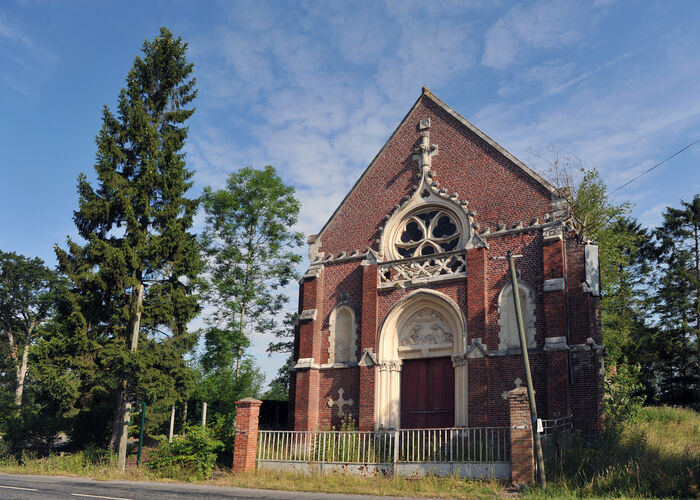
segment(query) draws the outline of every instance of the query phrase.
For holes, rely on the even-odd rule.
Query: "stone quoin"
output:
[[[296,431],[339,427],[343,418],[352,417],[361,430],[444,427],[510,426],[510,395],[526,379],[518,335],[506,252],[518,255],[519,292],[539,417],[547,419],[573,416],[574,426],[587,434],[600,432],[602,424],[603,368],[597,247],[580,241],[567,224],[568,214],[554,187],[424,88],[419,98],[319,233],[308,238],[310,266],[300,281],[299,320],[295,331],[294,358],[290,387],[290,424]]]

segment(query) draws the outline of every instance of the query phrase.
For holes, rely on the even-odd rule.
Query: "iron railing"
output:
[[[395,434],[391,432],[329,431],[270,431],[260,430],[258,436],[257,460],[266,461],[328,463],[356,463],[361,464],[370,463],[375,464],[392,463],[392,455],[394,447]]]
[[[564,418],[552,419],[542,419],[543,432],[541,434],[542,438],[556,433],[565,432],[573,432],[573,416],[569,416]]]
[[[401,430],[399,439],[398,462],[504,462],[509,461],[509,442],[508,427],[481,427],[477,428],[410,429]]]
[[[506,462],[510,460],[509,431],[508,427],[483,427],[479,428],[412,429],[393,431],[259,431],[258,439],[257,460],[267,462],[293,462],[339,464],[384,464],[450,462]]]

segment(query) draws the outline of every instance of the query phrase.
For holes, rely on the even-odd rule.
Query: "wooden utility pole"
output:
[[[538,419],[534,395],[534,391],[527,347],[527,343],[525,333],[522,315],[517,277],[513,256],[510,250],[507,253],[507,258],[509,262],[514,303],[518,330],[525,372],[528,397],[531,416],[531,423],[536,457],[537,469],[537,478],[538,482],[543,489],[546,488],[546,481],[542,448],[539,433],[537,430]]]

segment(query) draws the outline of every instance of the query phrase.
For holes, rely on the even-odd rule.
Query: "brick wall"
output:
[[[466,129],[456,120],[428,97],[423,96],[391,138],[370,169],[366,171],[335,216],[321,234],[321,251],[332,254],[366,248],[373,245],[383,218],[415,184],[417,168],[411,152],[421,136],[416,124],[422,119],[431,118],[430,141],[439,145],[439,154],[432,158],[432,168],[438,181],[451,192],[458,192],[461,199],[469,200],[469,208],[477,210],[480,224],[494,228],[502,222],[509,226],[519,221],[529,222],[532,217],[543,218],[544,214],[551,211],[550,194],[547,190],[471,131]]]
[[[543,418],[555,418],[573,411],[577,427],[596,433],[602,424],[602,352],[583,348],[589,337],[601,344],[599,300],[584,292],[584,248],[572,234],[561,240],[544,242],[542,228],[528,226],[537,218],[540,224],[552,209],[550,192],[430,99],[423,95],[320,235],[324,259],[375,246],[382,220],[403,197],[412,192],[418,170],[411,154],[420,135],[416,125],[421,118],[431,118],[430,143],[439,145],[439,154],[432,158],[432,169],[441,186],[467,200],[482,233],[487,225],[493,232],[501,224],[510,229],[519,222],[527,227],[507,234],[487,236],[488,248],[470,249],[466,254],[468,277],[427,285],[453,299],[464,313],[467,323],[467,345],[479,337],[490,352],[499,349],[498,296],[510,280],[507,260],[501,258],[509,251],[523,256],[515,260],[521,279],[534,289],[535,307],[536,348],[530,352],[538,409]],[[356,354],[358,361],[367,348],[377,353],[378,332],[389,311],[416,287],[377,290],[377,265],[357,259],[343,262],[323,261],[322,272],[301,282],[299,310],[317,309],[317,319],[300,323],[295,340],[295,359],[312,357],[317,366],[328,361],[330,313],[337,304],[348,303],[356,312],[358,339]],[[354,404],[344,407],[344,413],[352,415],[363,429],[374,428],[375,367],[355,367],[326,369],[309,368],[296,371],[292,376],[290,407],[297,429],[336,427],[340,421],[336,406],[328,408],[327,399],[337,399],[340,387]],[[506,425],[510,417],[509,400],[503,396],[515,387],[515,379],[526,380],[521,355],[507,355],[468,360],[469,425]],[[545,338],[566,337],[568,332],[571,345],[579,345],[577,352],[545,351]],[[563,278],[566,263],[568,291],[544,291],[544,280]],[[575,378],[569,381],[569,361]]]

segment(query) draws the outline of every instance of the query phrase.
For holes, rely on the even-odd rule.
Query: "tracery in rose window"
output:
[[[395,246],[397,252],[402,258],[425,256],[451,251],[456,248],[460,238],[460,233],[454,216],[447,210],[428,208],[413,214],[403,221]]]

